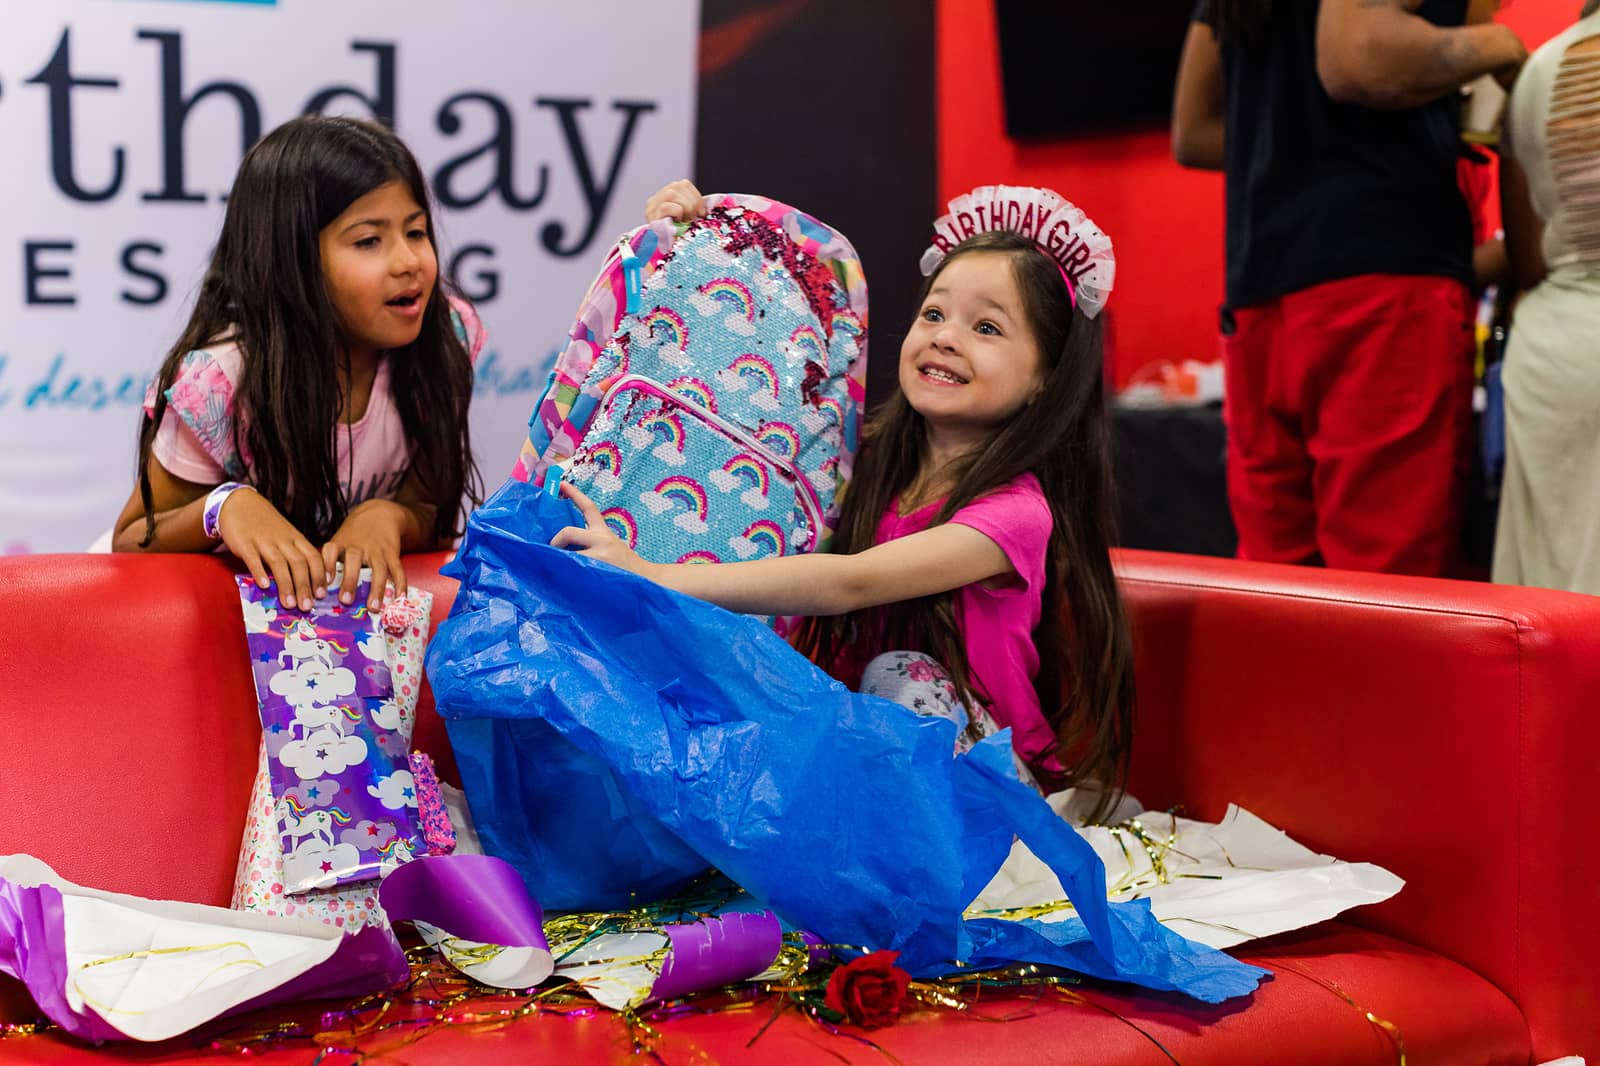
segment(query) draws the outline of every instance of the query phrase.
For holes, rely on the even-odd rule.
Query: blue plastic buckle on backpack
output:
[[[635,253],[629,237],[625,236],[619,241],[618,250],[624,274],[625,298],[625,313],[632,315],[640,313],[642,301],[642,264],[640,259]]]

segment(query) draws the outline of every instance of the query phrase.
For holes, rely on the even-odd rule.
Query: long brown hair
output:
[[[331,536],[348,511],[335,460],[340,404],[336,360],[343,346],[340,326],[324,285],[319,233],[356,200],[389,181],[400,181],[427,214],[428,240],[437,248],[426,182],[414,157],[389,128],[361,120],[313,115],[294,119],[270,133],[247,152],[231,190],[222,230],[189,321],[159,370],[155,410],[140,422],[138,487],[146,515],[145,547],[154,536],[154,515],[148,469],[152,444],[168,404],[165,395],[189,352],[230,339],[242,355],[232,427],[234,448],[249,467],[248,479],[299,531],[319,544]],[[390,385],[409,448],[411,465],[434,509],[433,534],[442,540],[457,534],[465,497],[475,504],[482,496],[470,447],[467,414],[473,378],[468,352],[454,331],[441,277],[426,307],[417,340],[390,355]]]
[[[1019,234],[992,231],[969,238],[955,247],[924,285],[922,300],[949,263],[968,254],[999,253],[1009,257],[1030,328],[1049,369],[1037,397],[959,465],[954,486],[930,524],[942,524],[969,503],[1030,471],[1038,480],[1052,513],[1041,621],[1033,636],[1041,664],[1034,685],[1057,740],[1050,751],[1065,768],[1061,783],[1087,784],[1104,790],[1093,817],[1106,816],[1125,780],[1131,738],[1134,690],[1131,642],[1108,553],[1113,537],[1113,494],[1100,323],[1074,309],[1055,263]],[[902,648],[925,651],[946,666],[963,699],[983,701],[984,693],[976,691],[953,591],[836,617],[810,619],[802,626],[796,644],[823,668],[832,668],[846,649],[869,644],[873,653]],[[898,390],[872,415],[833,541],[833,550],[845,554],[871,548],[884,513],[917,476],[925,454],[926,424]]]

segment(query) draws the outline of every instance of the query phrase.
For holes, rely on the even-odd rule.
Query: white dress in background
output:
[[[1508,113],[1509,150],[1526,173],[1535,213],[1544,220],[1543,251],[1549,274],[1517,305],[1504,364],[1507,453],[1492,572],[1494,582],[1557,588],[1600,594],[1600,39],[1573,49],[1588,38],[1600,38],[1599,13],[1585,18],[1538,50],[1521,72],[1512,93]]]

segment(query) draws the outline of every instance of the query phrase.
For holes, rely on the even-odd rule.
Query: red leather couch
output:
[[[903,1062],[1148,1063],[1396,1063],[1464,1063],[1531,1063],[1578,1052],[1600,1059],[1600,857],[1590,827],[1600,722],[1600,599],[1533,590],[1295,569],[1128,551],[1118,562],[1136,633],[1140,698],[1132,788],[1151,808],[1180,804],[1193,816],[1214,819],[1237,801],[1317,850],[1387,866],[1409,882],[1395,900],[1295,934],[1243,946],[1238,954],[1276,972],[1250,1000],[1217,1008],[1117,987],[1085,986],[1083,1002],[1002,993],[977,1009],[1001,1025],[948,1013],[912,1015],[872,1039]],[[0,853],[32,852],[78,883],[149,896],[225,904],[229,892],[259,734],[234,586],[220,561],[199,557],[60,556],[0,559]],[[880,1062],[880,1052],[822,1032],[790,1011],[748,1048],[770,1011],[684,1016],[661,1024],[667,1062]],[[493,1032],[440,1031],[400,1054],[408,1062],[626,1058],[629,1045],[615,1017],[530,1018]],[[0,1061],[33,1062],[122,1058],[172,1063],[203,1054],[194,1042],[85,1051],[56,1035],[0,1040]],[[447,612],[453,584],[437,576],[438,556],[411,559],[412,580],[436,591],[436,620]],[[425,696],[417,737],[451,775],[447,739]],[[0,986],[0,1021],[27,1015],[16,988]],[[310,1062],[304,1047],[262,1055],[267,1061]]]

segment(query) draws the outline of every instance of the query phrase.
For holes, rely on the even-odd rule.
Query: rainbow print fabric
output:
[[[864,397],[867,330],[866,286],[854,250],[841,235],[792,207],[756,197],[723,196],[705,218],[683,227],[664,221],[639,228],[623,240],[643,265],[644,280],[639,310],[628,314],[620,258],[609,260],[584,302],[546,394],[536,409],[513,478],[539,484],[552,463],[596,501],[613,531],[647,559],[664,562],[718,562],[816,550],[825,546],[856,450]]]

